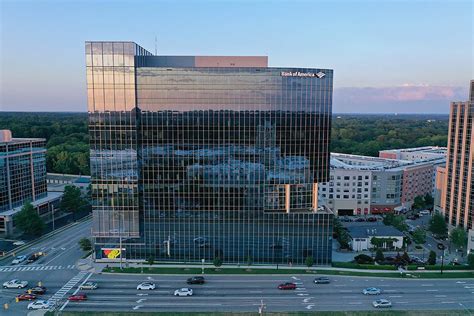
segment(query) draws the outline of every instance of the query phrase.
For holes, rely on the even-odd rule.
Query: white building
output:
[[[375,248],[375,246],[372,242],[374,237],[382,240],[384,244],[380,247],[384,249],[397,250],[403,248],[403,242],[404,234],[392,226],[388,226],[382,225],[370,226],[364,225],[362,226],[352,226],[348,228],[350,237],[351,239],[349,243],[353,251],[363,251]]]

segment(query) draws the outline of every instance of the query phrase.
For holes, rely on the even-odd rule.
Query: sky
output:
[[[90,40],[131,40],[154,53],[156,36],[158,55],[268,55],[270,67],[309,67],[334,69],[333,113],[448,113],[450,101],[467,101],[469,81],[474,78],[473,0],[426,1],[422,0],[393,0],[273,1],[154,1],[132,0],[128,1],[16,0],[0,0],[0,111],[87,111],[85,72],[84,42]]]

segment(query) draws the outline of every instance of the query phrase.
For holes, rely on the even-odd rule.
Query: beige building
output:
[[[446,219],[451,226],[460,226],[469,229],[473,229],[474,207],[474,178],[473,174],[474,146],[473,126],[474,110],[474,80],[470,81],[470,100],[466,102],[455,102],[451,103],[449,124],[448,143],[448,150],[446,166],[446,187],[445,196],[441,196],[441,199],[444,203],[444,212]]]

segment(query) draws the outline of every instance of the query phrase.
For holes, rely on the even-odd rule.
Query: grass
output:
[[[400,278],[400,272],[385,272],[377,273],[362,271],[325,270],[309,269],[271,269],[225,268],[221,268],[217,269],[213,267],[205,267],[205,274],[241,274],[245,275],[266,274],[313,274],[334,275],[351,276],[386,277]],[[103,272],[116,273],[130,273],[161,274],[188,274],[192,275],[201,274],[201,268],[184,268],[162,267],[125,268],[121,270],[117,268],[109,268],[104,268]],[[425,278],[429,279],[444,278],[474,278],[474,272],[463,272],[452,272],[441,274],[438,272],[423,272],[425,273],[409,272],[410,276],[404,275],[401,277],[405,278]]]
[[[292,312],[265,312],[264,315],[279,316],[306,316],[310,315],[327,316],[372,316],[374,315],[381,316],[457,316],[466,315],[466,310],[422,311],[404,311],[389,310],[385,311],[349,311],[345,312],[341,311],[336,311]],[[195,312],[191,313],[187,312],[135,312],[138,314],[145,316],[184,316],[188,315],[199,316],[256,316],[259,314],[249,312],[245,313],[219,312]],[[60,313],[63,316],[126,316],[136,313],[131,312],[72,312],[65,311]],[[48,312],[44,315],[53,316],[54,312]]]

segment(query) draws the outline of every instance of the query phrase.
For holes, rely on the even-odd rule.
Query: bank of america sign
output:
[[[307,72],[298,72],[300,71],[292,72],[287,72],[283,71],[279,74],[283,77],[308,77],[313,78],[311,77],[323,78],[326,74],[322,72],[315,73]]]

